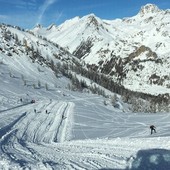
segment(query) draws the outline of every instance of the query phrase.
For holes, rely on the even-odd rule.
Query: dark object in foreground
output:
[[[156,133],[156,127],[153,125],[150,126],[151,131],[151,135],[154,133],[152,132]]]

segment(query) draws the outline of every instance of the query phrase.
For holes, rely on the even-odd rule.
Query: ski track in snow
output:
[[[1,127],[0,132],[0,152],[3,157],[8,159],[13,162],[17,163],[21,168],[40,169],[61,169],[86,170],[90,169],[99,170],[103,168],[122,169],[127,168],[130,158],[135,156],[138,150],[142,150],[150,148],[170,149],[170,143],[167,136],[169,136],[169,122],[170,114],[156,114],[158,115],[148,114],[122,113],[111,113],[111,109],[105,109],[98,97],[90,98],[78,98],[71,100],[68,97],[65,101],[59,100],[38,100],[35,104],[18,105],[20,106],[1,111],[0,116],[0,123]],[[150,132],[148,126],[151,122],[156,125],[160,124],[160,128],[157,129],[158,133],[151,136],[149,134]]]
[[[69,91],[67,86],[71,82],[63,76],[57,77],[47,65],[37,61],[34,62],[29,58],[30,54],[26,55],[26,49],[24,45],[17,44],[14,39],[10,41],[3,37],[5,28],[1,27],[0,67],[0,169],[7,170],[75,170],[114,170],[127,169],[127,165],[134,164],[136,158],[140,159],[137,163],[143,167],[137,170],[150,169],[146,166],[154,162],[153,166],[163,160],[163,155],[165,155],[165,159],[169,164],[168,168],[159,166],[159,170],[167,170],[170,167],[170,113],[159,113],[155,114],[143,113],[124,113],[121,109],[117,109],[110,105],[110,99],[104,98],[100,96],[83,92],[73,91]],[[66,60],[72,64],[69,54],[62,54],[64,51],[52,44],[28,33],[17,30],[18,29],[8,27],[9,31],[13,34],[18,36],[19,41],[27,40],[28,46],[38,50],[45,59],[53,60],[62,64]],[[129,74],[128,82],[124,82],[134,89],[148,91],[148,88],[154,94],[168,92],[168,88],[161,88],[153,85],[143,89],[143,85],[139,87],[135,79],[134,83],[131,82],[132,76],[134,79],[134,72]],[[151,136],[149,127],[152,123],[156,126],[157,133]],[[170,72],[160,66],[163,70],[161,75],[165,75]],[[159,53],[163,55],[168,48],[168,45],[162,53],[160,48]],[[30,100],[36,98],[36,103],[31,104]],[[114,49],[115,40],[113,44],[109,44],[110,48]],[[95,60],[88,61],[91,63],[97,62],[95,57],[91,57]],[[141,75],[147,78],[145,74],[148,70],[146,69]],[[57,36],[64,44],[68,42]],[[105,44],[103,47],[109,48],[104,41],[98,41]],[[48,83],[49,90],[44,88],[46,83]],[[104,105],[103,100],[107,100],[108,106]],[[78,75],[87,81],[87,83],[91,84],[90,80],[84,78]],[[61,56],[61,60],[57,59],[54,55]],[[72,44],[72,38],[70,38],[72,46],[75,46],[76,41]],[[66,35],[71,32],[66,31],[64,36],[68,38]],[[121,42],[118,46],[119,48],[125,43]],[[140,42],[138,35],[135,42]],[[38,86],[37,81],[41,82],[41,87]],[[12,56],[8,56],[7,52],[11,52]],[[124,31],[119,37],[124,36]],[[156,156],[161,157],[156,161]],[[164,65],[168,68],[168,62]],[[98,47],[95,45],[95,52]],[[12,51],[17,50],[18,54]],[[151,44],[151,49],[155,48]],[[134,49],[130,49],[130,54]],[[126,49],[124,55],[127,56]],[[86,57],[86,62],[90,59]],[[155,66],[151,65],[151,70]],[[110,96],[114,94],[108,92]],[[19,101],[22,97],[23,102]],[[81,30],[83,28],[76,27]],[[134,28],[132,33],[134,36]],[[158,30],[154,29],[154,33]],[[149,43],[154,44],[150,40]]]
[[[6,116],[8,116],[8,120],[10,120],[9,125],[5,126],[0,129],[1,139],[0,137],[1,149],[1,154],[6,155],[12,160],[19,163],[22,166],[31,162],[41,161],[41,154],[37,153],[34,149],[27,145],[29,143],[38,145],[49,144],[59,142],[64,142],[65,139],[67,139],[67,131],[69,123],[68,118],[71,118],[71,112],[74,107],[74,104],[70,102],[61,102],[55,101],[51,102],[47,101],[44,101],[37,104],[23,105],[23,110],[26,112],[19,114],[17,109],[9,109],[5,111],[1,112],[1,122],[6,122]],[[33,108],[36,108],[36,113],[35,113]],[[47,109],[48,113],[45,113]]]
[[[137,157],[139,151],[151,149],[165,149],[170,150],[170,131],[170,113],[164,113],[150,114],[148,113],[125,113],[115,109],[111,106],[106,106],[102,103],[104,99],[100,96],[96,95],[67,91],[67,89],[59,88],[48,91],[41,89],[31,89],[31,87],[21,87],[21,92],[15,79],[6,77],[10,75],[3,75],[3,84],[0,90],[1,107],[0,112],[0,169],[12,169],[49,170],[95,170],[110,169],[114,170],[125,169],[134,160],[130,158]],[[149,124],[154,124],[157,128],[157,133],[152,136],[150,135]],[[7,168],[2,167],[4,160],[9,162]],[[36,103],[32,104],[29,101],[33,98],[37,98]],[[32,77],[28,82],[34,82]],[[23,97],[23,103],[18,100]],[[25,90],[29,92],[29,95],[25,94]],[[2,73],[5,71],[2,68]],[[36,114],[34,111],[36,108]],[[34,78],[37,79],[36,75]]]

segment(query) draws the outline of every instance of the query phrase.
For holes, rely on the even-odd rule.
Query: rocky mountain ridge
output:
[[[170,42],[169,40],[170,36],[170,10],[162,10],[153,4],[147,4],[141,8],[138,14],[132,17],[113,20],[103,20],[93,14],[88,15],[81,18],[76,17],[58,26],[54,26],[50,29],[42,28],[34,28],[32,32],[43,36],[52,41],[57,43],[74,55],[82,60],[97,72],[106,74],[106,75],[127,88],[131,90],[152,94],[162,94],[170,92],[169,86],[170,82],[170,48],[169,50]]]

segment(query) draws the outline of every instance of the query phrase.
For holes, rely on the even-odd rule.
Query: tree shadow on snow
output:
[[[30,102],[26,103],[25,103],[14,107],[3,110],[0,110],[0,113],[12,110],[18,108],[31,104]]]
[[[152,149],[148,150],[142,150],[138,151],[138,152],[135,158],[133,158],[133,160],[130,166],[125,169],[126,170],[169,170],[170,168],[170,150],[162,149]],[[119,170],[117,169],[112,169],[103,168],[99,170]]]

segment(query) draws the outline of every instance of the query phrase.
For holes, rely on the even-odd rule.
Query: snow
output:
[[[108,169],[117,170],[129,169],[138,170],[150,169],[159,170],[167,170],[170,166],[170,113],[135,113],[127,112],[128,109],[122,104],[121,109],[112,107],[109,99],[98,95],[85,92],[70,91],[67,87],[70,82],[67,78],[63,77],[56,78],[52,70],[44,64],[38,63],[37,61],[33,62],[25,52],[23,46],[15,47],[15,42],[8,42],[1,37],[0,42],[5,52],[0,51],[0,169],[9,170],[9,169],[20,170],[51,170],[55,169],[60,170],[110,170]],[[33,45],[34,48],[38,48],[45,58],[55,59],[53,54],[60,54],[60,49],[51,44],[28,33],[17,30],[13,28],[8,29],[17,35],[20,40],[26,38],[29,46]],[[81,19],[76,18],[68,22],[71,29],[75,28],[75,24]],[[152,86],[154,95],[155,92],[168,91],[162,87]],[[154,123],[157,132],[151,136],[149,126]],[[14,46],[18,51],[18,54],[11,51],[8,46]],[[149,87],[143,85],[139,89],[146,90],[150,91]],[[137,89],[139,84],[134,81],[133,87]],[[70,55],[64,54],[62,59],[67,59]],[[67,36],[67,24],[62,25],[66,29],[65,36]],[[39,80],[42,86],[36,89]],[[49,90],[44,87],[47,82],[49,86]],[[163,73],[168,73],[168,70],[162,70]],[[108,95],[113,95],[111,92],[107,91]],[[12,56],[8,56],[8,52],[11,52]],[[97,51],[98,45],[93,48]],[[142,59],[146,59],[142,53]],[[100,44],[106,45],[105,41]],[[103,104],[106,99],[107,105]],[[25,86],[23,79],[27,82]],[[98,18],[97,22],[102,22]],[[30,102],[35,99],[35,103]],[[115,47],[112,43],[110,46]],[[70,39],[69,43],[73,42]]]
[[[164,114],[155,114],[123,113],[119,113],[104,107],[102,103],[99,103],[101,97],[83,94],[80,95],[75,93],[74,96],[65,99],[62,96],[60,99],[44,100],[39,100],[34,104],[29,103],[24,106],[20,105],[16,108],[12,108],[1,111],[0,118],[1,129],[0,131],[1,137],[0,142],[2,157],[0,164],[3,167],[10,167],[17,166],[18,168],[25,167],[33,169],[100,169],[104,168],[119,169],[125,169],[130,163],[131,159],[136,160],[136,156],[141,152],[148,153],[152,150],[151,159],[155,154],[155,150],[159,150],[158,154],[162,155],[166,150],[170,149],[169,134],[169,120],[170,116],[168,113]],[[157,127],[157,133],[150,137],[149,127],[150,123],[154,123]],[[156,164],[152,161],[146,160],[152,166]],[[169,162],[170,154],[168,150],[168,158],[167,162]],[[140,164],[140,167],[144,167],[148,164]],[[35,114],[32,108],[36,108],[37,112]],[[44,113],[47,108],[48,114]],[[63,114],[65,118],[62,118]]]
[[[12,108],[11,104],[10,107],[5,109],[1,109],[0,114],[0,132],[1,136],[0,143],[1,158],[0,165],[3,167],[14,167],[18,168],[45,169],[101,169],[105,168],[118,169],[125,169],[130,163],[131,158],[135,159],[139,152],[149,152],[153,149],[153,153],[151,156],[150,166],[152,166],[153,158],[155,149],[160,149],[159,153],[162,154],[164,149],[168,150],[170,147],[169,137],[170,133],[168,129],[170,128],[169,124],[170,114],[168,113],[149,114],[143,113],[123,113],[115,110],[110,106],[105,106],[102,102],[102,97],[90,94],[80,94],[77,92],[66,91],[66,89],[62,89],[67,96],[57,95],[57,91],[53,92],[56,96],[46,93],[42,90],[35,90],[28,88],[27,92],[31,93],[31,97],[36,99],[35,104],[17,102],[17,105],[14,100],[18,100],[18,96],[10,96],[5,104],[14,103]],[[154,124],[157,128],[157,133],[152,136],[150,135],[149,124]],[[0,93],[7,97],[8,95],[4,89],[4,83],[2,84]],[[25,90],[22,85],[18,84],[20,90],[23,89],[23,94]],[[148,165],[140,164],[141,168]],[[44,111],[48,109],[48,114]],[[34,112],[34,108],[36,108],[36,113]]]
[[[4,64],[0,64],[0,92],[1,96],[0,101],[0,169],[12,169],[16,170],[25,169],[37,170],[66,169],[70,170],[75,169],[80,170],[91,169],[95,170],[104,169],[125,169],[129,167],[129,169],[144,169],[148,167],[157,167],[157,169],[166,169],[170,164],[170,134],[169,130],[170,126],[170,113],[159,113],[155,114],[122,112],[121,110],[113,108],[110,104],[106,105],[103,104],[104,98],[100,96],[92,94],[69,91],[63,84],[69,83],[67,79],[63,78],[54,78],[52,72],[44,67],[44,72],[37,73],[37,68],[36,63],[34,64],[23,55],[21,59],[14,56],[11,58],[1,53]],[[41,81],[48,82],[51,86],[51,90],[47,91],[44,87],[35,90],[32,86],[24,86],[20,75],[22,72],[29,82],[35,82],[37,77],[42,77]],[[157,128],[157,134],[150,135],[149,124],[154,124]],[[35,103],[31,104],[30,101],[35,98]],[[9,76],[10,69],[14,77]],[[57,83],[58,87],[51,85]],[[36,108],[36,114],[34,111]]]
[[[82,59],[87,63],[91,65],[95,65],[99,67],[98,71],[103,70],[104,64],[107,63],[114,57],[118,60],[117,58],[125,59],[132,53],[142,46],[148,47],[153,52],[157,54],[157,58],[164,62],[161,64],[154,62],[145,61],[143,60],[148,59],[147,52],[145,52],[134,59],[141,60],[142,66],[146,67],[141,72],[139,68],[135,74],[132,69],[126,73],[126,78],[122,81],[122,85],[131,90],[136,91],[152,94],[152,95],[163,94],[169,91],[168,87],[170,82],[166,79],[164,83],[160,86],[152,85],[149,80],[150,76],[156,73],[160,78],[166,76],[170,75],[169,69],[170,39],[169,41],[170,29],[170,16],[169,10],[163,10],[159,9],[156,5],[152,4],[147,4],[141,8],[141,10],[135,16],[121,19],[116,19],[111,21],[107,20],[103,20],[93,14],[90,14],[81,18],[77,17],[66,21],[62,24],[55,28],[54,31],[43,28],[36,28],[32,30],[34,32],[44,36],[48,39],[59,44],[63,47],[69,50],[70,54],[76,51],[75,50],[80,48],[80,44],[88,40],[92,42],[92,46],[89,53],[84,54],[81,59]],[[115,74],[112,77],[115,82],[118,79]],[[99,65],[102,61],[103,65]],[[128,64],[127,67],[131,67]],[[115,71],[113,67],[112,71]],[[128,70],[131,68],[125,68]],[[142,84],[137,86],[136,84]],[[136,76],[136,74],[140,76]]]

